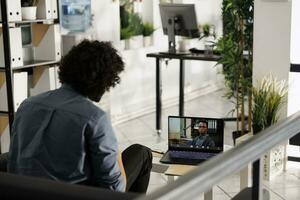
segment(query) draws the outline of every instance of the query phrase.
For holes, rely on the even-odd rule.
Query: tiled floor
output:
[[[139,143],[156,150],[165,151],[167,148],[167,115],[178,115],[178,107],[177,107],[164,108],[162,114],[162,132],[160,136],[157,135],[155,129],[155,112],[141,117],[115,126],[114,129],[118,139],[120,149],[122,150],[134,143]],[[271,199],[278,200],[286,199],[289,200],[300,200],[300,163],[292,162],[288,162],[287,171],[282,173],[269,182],[268,181],[264,181],[265,188],[269,190]],[[223,117],[228,116],[228,112],[234,107],[231,103],[223,97],[223,91],[216,91],[218,92],[211,93],[189,102],[185,103],[185,116],[192,116]],[[220,200],[225,200],[230,199],[239,192],[240,183],[239,182],[239,173],[230,176],[213,187],[213,199]],[[167,177],[164,175],[152,172],[148,192],[149,193],[167,184]],[[235,123],[226,121],[224,143],[228,145],[232,145],[231,133],[235,127]],[[203,199],[202,195],[199,199]]]

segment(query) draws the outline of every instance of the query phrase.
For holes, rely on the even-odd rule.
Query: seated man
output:
[[[119,73],[124,70],[124,64],[117,52],[108,42],[91,41],[85,40],[78,45],[73,47],[69,53],[61,59],[59,71],[59,78],[62,84],[61,88],[26,99],[19,108],[16,114],[12,129],[12,133],[8,164],[8,171],[16,174],[33,176],[71,183],[78,183],[102,187],[117,191],[127,191],[145,193],[147,189],[152,165],[152,155],[149,149],[140,145],[132,145],[121,154],[119,154],[117,141],[107,114],[92,102],[99,102],[103,94],[120,82]]]
[[[215,143],[210,137],[208,134],[208,122],[205,120],[203,120],[199,122],[198,127],[198,131],[199,135],[194,138],[193,139],[193,140],[188,142],[187,144],[190,145],[202,147],[207,148],[207,147],[212,148],[210,147],[215,147]]]

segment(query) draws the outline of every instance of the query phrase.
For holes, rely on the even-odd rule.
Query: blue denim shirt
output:
[[[95,106],[89,99],[81,95],[67,85],[63,85],[62,87],[56,90],[47,92],[27,99],[21,104],[16,114],[12,129],[11,142],[8,166],[8,171],[12,173],[46,178],[71,183],[76,183],[89,180],[93,180],[93,184],[116,191],[125,191],[125,182],[121,174],[117,161],[118,150],[117,146],[117,142],[110,122],[104,111]]]

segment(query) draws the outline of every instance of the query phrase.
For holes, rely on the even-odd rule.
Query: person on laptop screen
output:
[[[188,145],[199,146],[206,148],[210,148],[215,147],[215,143],[212,138],[208,135],[208,122],[205,120],[200,120],[198,126],[198,136],[194,137],[193,140],[188,142]]]

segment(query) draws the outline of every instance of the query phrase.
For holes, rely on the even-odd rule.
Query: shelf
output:
[[[35,20],[30,20],[14,21],[9,21],[8,24],[18,24],[33,23],[54,23],[56,19],[37,19]],[[1,25],[2,27],[2,21],[0,21]]]
[[[24,61],[24,65],[19,67],[16,67],[12,68],[13,71],[20,70],[33,67],[39,66],[43,66],[47,65],[56,64],[60,62],[58,61],[51,61],[39,60],[35,60],[33,61]]]
[[[10,113],[6,111],[0,111],[0,115],[6,115]]]

